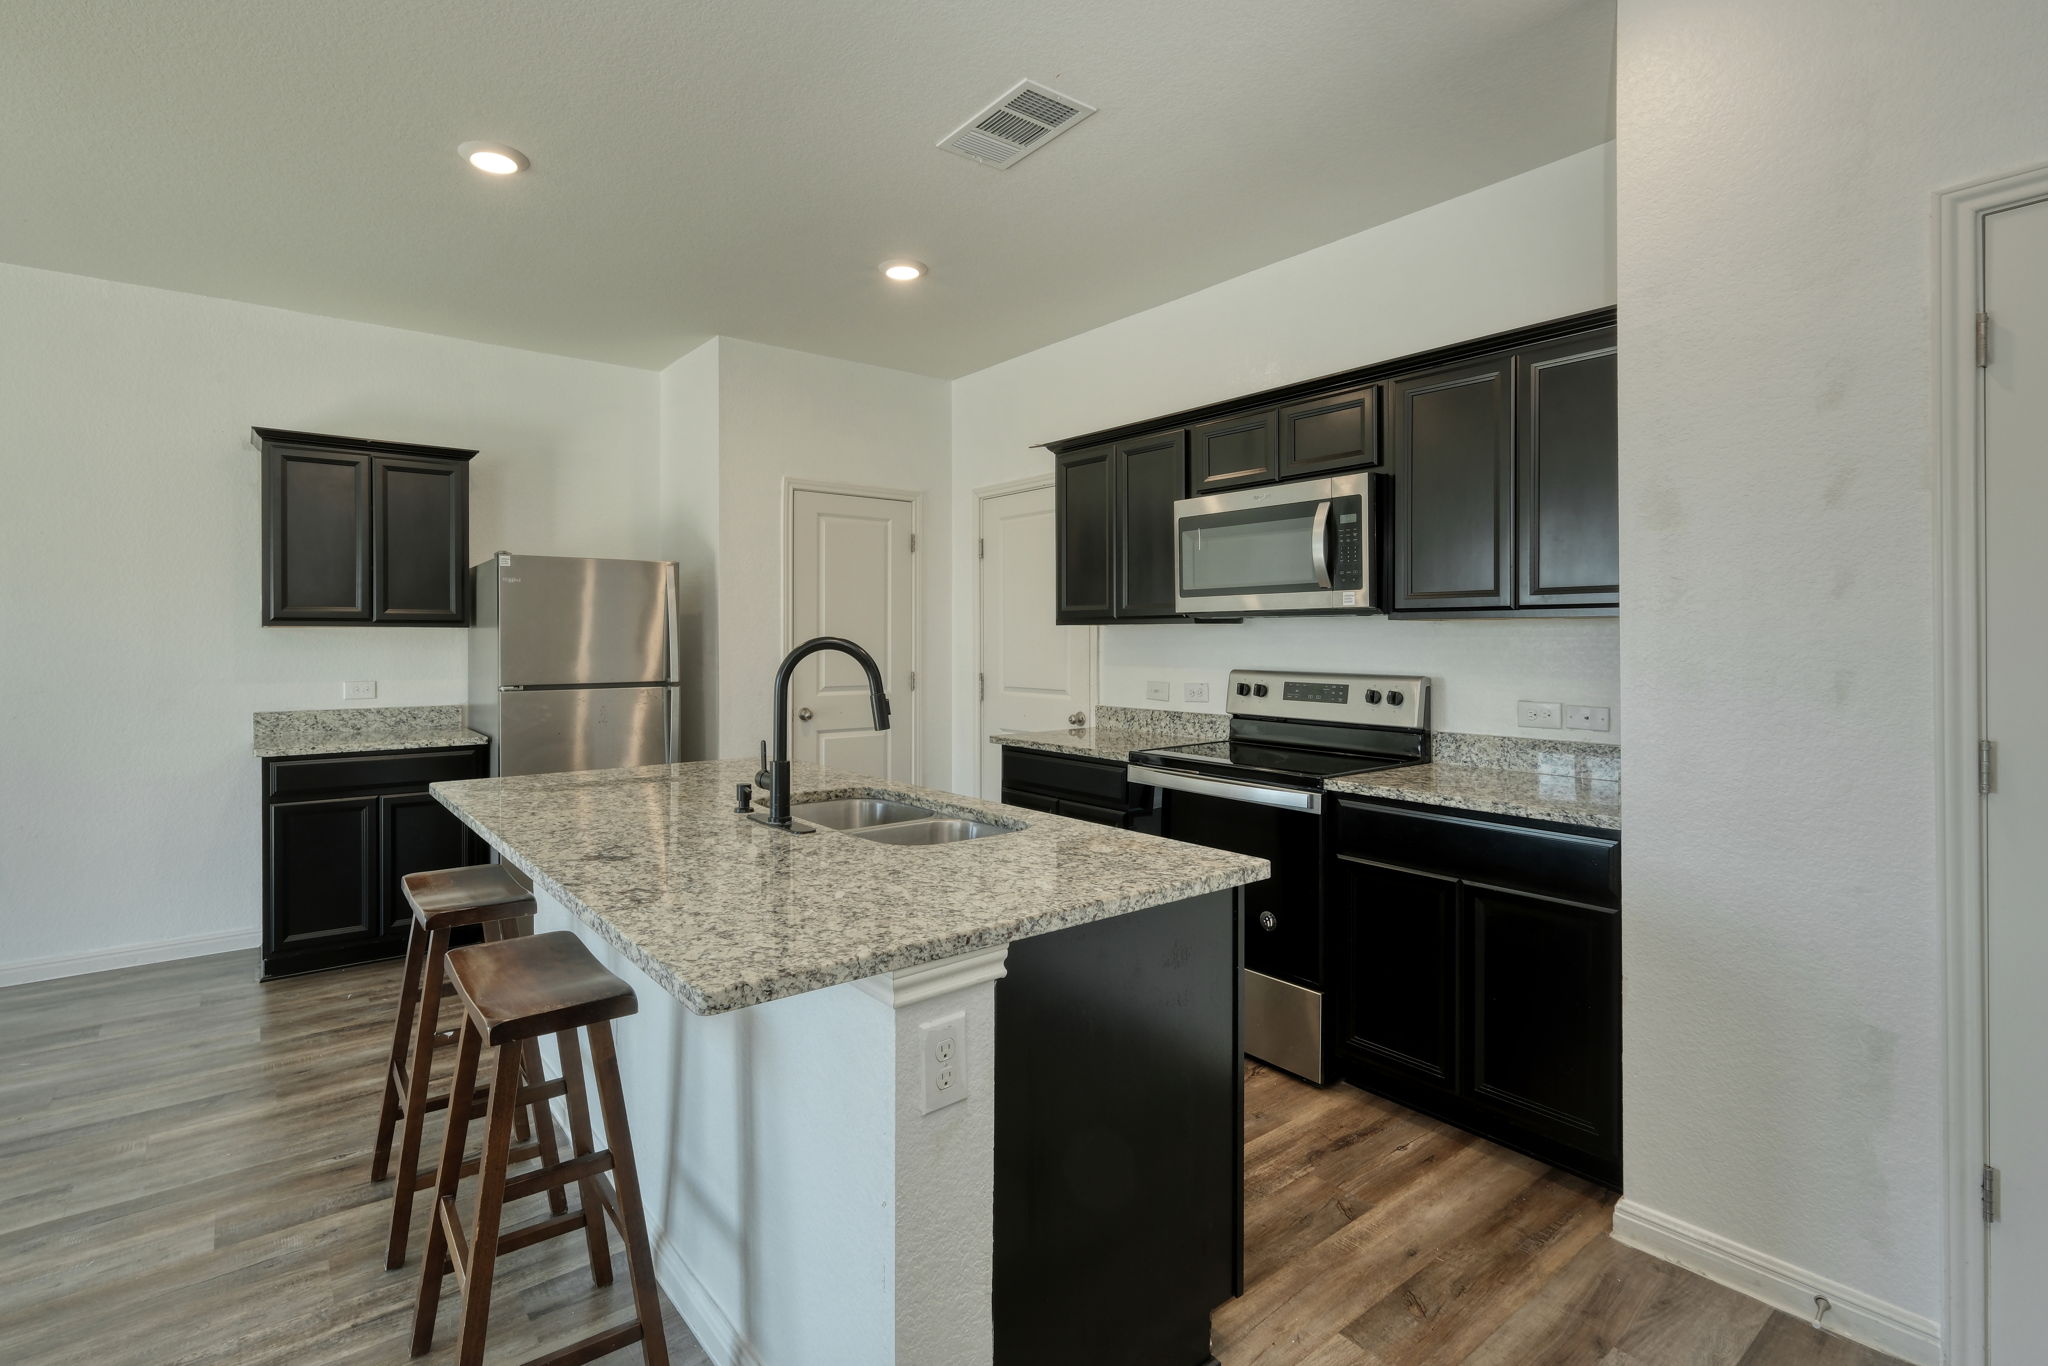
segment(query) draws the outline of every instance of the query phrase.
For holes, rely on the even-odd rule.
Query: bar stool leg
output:
[[[451,1242],[440,1211],[444,1198],[452,1204],[459,1185],[463,1151],[466,1145],[470,1106],[450,1106],[434,1198],[434,1216],[429,1222],[428,1242],[424,1255],[410,1354],[416,1358],[431,1350],[442,1283],[452,1258],[463,1255],[460,1246]],[[464,1094],[474,1089],[482,1036],[465,1016],[457,1052],[451,1094]]]
[[[595,1151],[577,1029],[568,1029],[557,1035],[565,1086],[573,1156],[584,1157]],[[598,1179],[591,1177],[578,1183],[581,1209],[584,1216],[586,1241],[593,1282],[599,1288],[611,1284],[613,1274]]]
[[[642,1342],[646,1366],[669,1366],[659,1294],[651,1273],[651,1256],[613,1039],[608,1021],[600,1020],[588,1026],[597,1094],[605,1127],[608,1150],[613,1154],[616,1195],[616,1215],[626,1245],[629,1273],[638,1317],[644,1336]]]
[[[556,1167],[561,1161],[558,1132],[546,1100],[531,1104],[531,1114],[533,1137],[539,1148],[543,1166]],[[522,1071],[528,1084],[538,1086],[547,1081],[538,1040],[528,1039],[518,1045]],[[568,1212],[566,1189],[555,1186],[546,1193],[550,1214],[561,1215]],[[527,1107],[521,1106],[515,1111],[515,1127],[522,1128],[517,1122],[527,1116]]]
[[[383,1093],[371,1171],[371,1181],[380,1182],[387,1177],[394,1130],[400,1114],[401,1100],[398,1084],[398,1068],[409,1052],[414,1015],[418,1002],[424,953],[424,936],[414,921],[409,929],[393,1038],[385,1070]]]
[[[462,1318],[457,1347],[458,1366],[480,1366],[483,1361],[514,1117],[520,1107],[517,1097],[520,1085],[521,1051],[517,1046],[499,1046],[496,1057],[472,1231],[463,1288]],[[458,1170],[462,1155],[458,1148],[452,1156]],[[450,1211],[455,1204],[452,1192],[445,1197]],[[436,1223],[442,1217],[437,1197]]]
[[[404,1264],[410,1228],[425,1116],[428,1107],[434,1038],[437,1031],[445,959],[450,944],[447,930],[426,931],[427,944],[419,1003],[421,1018],[414,1032],[396,1184],[387,1241],[386,1269],[397,1269]],[[470,1084],[452,1086],[447,1111],[452,1131],[458,1112],[466,1123],[470,1105],[467,1099],[474,1086],[473,1073]],[[463,1153],[456,1151],[456,1168],[459,1173]]]

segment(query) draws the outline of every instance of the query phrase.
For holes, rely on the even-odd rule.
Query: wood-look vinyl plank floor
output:
[[[246,951],[0,990],[0,1362],[53,1366],[385,1366],[405,1361],[427,1200],[419,1201],[412,1266],[387,1274],[381,1258],[390,1187],[366,1179],[397,974],[395,962],[258,984],[255,955]],[[1892,1361],[1612,1240],[1610,1192],[1348,1086],[1316,1088],[1256,1064],[1246,1071],[1246,1293],[1214,1314],[1216,1354],[1228,1366],[1897,1366]],[[578,1239],[559,1239],[507,1257],[494,1295],[489,1362],[521,1361],[630,1316],[628,1287],[591,1288]],[[675,1366],[710,1362],[671,1308],[666,1317]],[[445,1296],[432,1364],[453,1361],[454,1294]],[[639,1361],[631,1347],[602,1359],[616,1366]],[[516,1222],[543,1208],[536,1199],[507,1213]]]

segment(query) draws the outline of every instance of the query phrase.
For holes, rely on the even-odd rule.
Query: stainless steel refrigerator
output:
[[[474,615],[469,637],[469,724],[492,738],[490,761],[493,775],[514,775],[661,764],[677,761],[680,723],[676,564],[672,562],[533,556],[500,552],[471,570]]]

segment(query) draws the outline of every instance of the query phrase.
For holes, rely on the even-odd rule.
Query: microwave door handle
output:
[[[1332,500],[1325,499],[1319,503],[1315,512],[1311,535],[1311,557],[1317,584],[1325,590],[1333,586],[1328,563],[1327,536]]]

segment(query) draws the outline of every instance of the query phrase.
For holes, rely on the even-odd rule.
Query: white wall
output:
[[[919,553],[924,600],[918,666],[923,684],[950,657],[951,595],[946,576],[951,542],[948,384],[943,380],[722,337],[716,341],[719,393],[719,756],[750,756],[769,732],[772,673],[783,654],[787,593],[781,572],[786,519],[784,480],[791,477],[924,493]],[[917,699],[921,768],[929,776],[948,773],[949,699],[945,688],[921,687]]]
[[[501,546],[536,553],[654,556],[661,551],[653,473],[657,405],[653,373],[29,269],[0,265],[0,460],[5,466],[6,534],[0,537],[0,971],[30,960],[208,935],[255,935],[261,902],[258,762],[249,755],[252,711],[340,705],[343,679],[378,679],[381,705],[459,703],[466,693],[463,631],[259,626],[259,455],[247,444],[252,424],[480,448],[472,467],[472,559]]]
[[[1613,303],[1612,148],[1601,146],[959,379],[953,384],[955,522],[973,523],[973,489],[1051,469],[1051,457],[1031,446]],[[1515,698],[1616,706],[1617,624],[1612,618],[1484,623],[1316,619],[1255,621],[1235,626],[1180,625],[1112,628],[1102,631],[1102,702],[1143,706],[1145,680],[1178,683],[1210,679],[1212,699],[1231,666],[1422,672],[1443,680],[1435,724],[1446,729],[1515,734]],[[957,583],[953,654],[955,787],[973,791],[977,710],[973,694],[975,574],[971,537],[962,537],[953,561]]]
[[[1930,329],[1933,194],[1944,187],[2048,160],[2048,11],[2035,0],[1906,1],[1620,0],[1618,198],[1623,565],[1631,605],[1622,637],[1622,705],[1630,723],[1625,1121],[1628,1200],[1849,1286],[1913,1316],[1942,1314],[1940,948],[1935,884]]]

